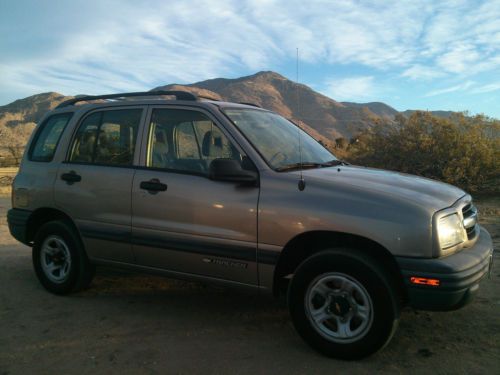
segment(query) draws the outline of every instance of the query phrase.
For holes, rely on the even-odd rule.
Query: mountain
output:
[[[400,112],[392,107],[384,103],[380,102],[358,103],[348,102],[342,102],[345,106],[357,108],[362,108],[366,107],[370,111],[379,117],[388,119],[392,120]]]
[[[185,85],[168,85],[156,87],[152,90],[164,90],[181,89],[191,91],[197,94],[203,89],[206,96],[220,97],[227,101],[247,103],[253,103],[265,108],[275,111],[286,117],[300,122],[311,135],[329,143],[337,137],[350,137],[361,130],[373,125],[376,118],[382,117],[371,110],[369,106],[357,106],[352,103],[340,103],[313,90],[307,86],[293,82],[275,72],[266,71],[235,79],[218,78]]]
[[[50,110],[66,99],[70,99],[72,96],[65,96],[55,92],[46,92],[46,93],[29,96],[27,98],[16,100],[16,101],[6,105],[0,106],[0,127],[5,126],[13,127],[16,126],[23,126],[25,125],[32,126],[38,122],[46,112]]]
[[[48,92],[26,97],[27,98],[17,100],[11,103],[0,107],[0,126],[5,125],[10,127],[26,123],[37,123],[46,112],[53,108],[66,99],[72,98],[55,92]]]
[[[350,138],[360,131],[370,127],[381,120],[390,124],[399,112],[393,108],[381,102],[360,103],[346,102],[339,102],[315,91],[303,84],[298,84],[277,73],[269,71],[263,71],[252,75],[233,79],[219,78],[207,80],[185,85],[171,84],[154,88],[153,90],[186,90],[192,92],[201,97],[236,102],[253,103],[276,112],[299,123],[311,135],[326,144],[333,144],[338,137]],[[0,126],[14,127],[21,124],[35,124],[46,112],[65,100],[71,98],[55,92],[49,92],[28,97],[0,107]],[[432,114],[448,118],[453,112],[443,111],[433,111]],[[407,117],[414,112],[409,110],[401,113]]]

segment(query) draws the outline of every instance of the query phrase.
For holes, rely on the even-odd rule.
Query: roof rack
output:
[[[90,96],[83,96],[67,100],[59,104],[56,108],[61,108],[72,105],[78,102],[84,101],[88,101],[104,99],[116,99],[129,97],[146,96],[163,96],[161,95],[175,96],[177,100],[195,101],[198,99],[196,95],[186,91],[164,91],[161,90],[157,91],[138,92],[126,93],[121,93],[104,95]]]
[[[239,102],[239,104],[247,105],[256,107],[261,108],[263,108],[259,105],[254,103],[246,102]]]

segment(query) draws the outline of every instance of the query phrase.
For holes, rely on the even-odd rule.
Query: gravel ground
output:
[[[134,373],[272,374],[337,373],[405,373],[498,374],[500,364],[500,255],[495,253],[496,267],[490,280],[484,280],[474,303],[458,311],[443,313],[404,311],[397,333],[387,348],[370,358],[356,362],[346,362],[328,359],[312,351],[295,332],[283,302],[231,290],[100,268],[91,288],[87,291],[66,297],[52,296],[39,285],[32,270],[30,248],[19,244],[9,236],[5,223],[5,214],[11,199],[2,197],[0,204],[0,374],[59,374]],[[498,250],[500,239],[500,202],[499,198],[480,201],[482,221],[493,235]]]

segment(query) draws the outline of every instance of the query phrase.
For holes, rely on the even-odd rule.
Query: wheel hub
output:
[[[63,253],[61,252],[59,252],[53,255],[54,256],[49,256],[49,259],[53,261],[54,263],[59,265],[60,264],[64,263],[65,259],[65,257]]]
[[[348,314],[351,309],[351,307],[348,301],[345,297],[341,296],[333,296],[329,304],[328,310],[334,315],[339,317],[343,317]]]
[[[305,305],[307,315],[314,329],[321,335],[331,341],[344,343],[357,341],[368,332],[372,324],[373,318],[373,304],[370,296],[363,285],[359,281],[348,275],[337,272],[331,272],[322,274],[312,281],[305,295]]]
[[[48,279],[55,283],[63,283],[69,276],[71,264],[71,257],[69,249],[64,239],[56,235],[50,235],[42,242],[40,258],[42,269]]]

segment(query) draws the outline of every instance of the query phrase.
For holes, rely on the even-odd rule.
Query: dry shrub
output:
[[[0,165],[5,166],[10,166],[19,165],[23,155],[25,147],[36,125],[35,123],[20,123],[12,127],[4,124],[0,124]]]
[[[357,164],[405,172],[443,181],[459,186],[469,191],[498,191],[498,180],[500,176],[500,122],[481,115],[470,117],[459,113],[449,118],[436,117],[427,112],[416,112],[408,118],[397,116],[394,125],[380,124],[362,134],[350,145],[348,160]]]

